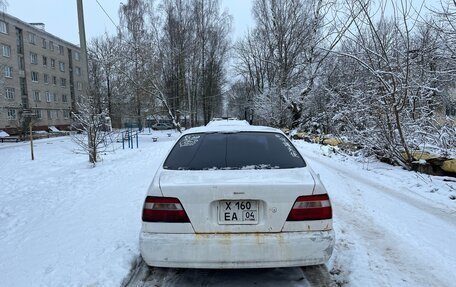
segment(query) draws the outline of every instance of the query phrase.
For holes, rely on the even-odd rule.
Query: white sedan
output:
[[[335,238],[332,223],[332,209],[327,192],[318,177],[307,164],[300,153],[280,130],[267,127],[251,126],[245,123],[237,124],[233,121],[225,125],[216,124],[189,130],[182,134],[168,154],[164,162],[157,171],[147,193],[142,214],[142,227],[140,235],[140,250],[143,258],[149,266],[184,268],[262,268],[318,265],[327,262],[333,251]]]

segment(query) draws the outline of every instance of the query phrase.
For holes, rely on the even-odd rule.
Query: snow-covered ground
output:
[[[120,286],[138,259],[138,235],[143,197],[156,169],[177,135],[168,138],[165,132],[153,132],[159,136],[158,142],[152,142],[152,135],[141,135],[138,149],[121,149],[121,144],[116,144],[119,149],[103,156],[104,160],[93,169],[88,163],[86,155],[75,153],[76,146],[68,136],[35,141],[35,161],[30,161],[29,143],[0,143],[0,286]],[[456,266],[456,201],[449,198],[451,194],[456,195],[456,183],[454,178],[432,177],[405,171],[388,165],[334,154],[325,147],[300,142],[296,142],[313,168],[321,177],[330,193],[334,209],[334,220],[337,238],[336,249],[328,265],[331,280],[345,286],[455,286],[456,276],[452,269]],[[227,286],[233,283],[249,286],[264,282],[286,286],[308,286],[299,269],[290,268],[264,271],[190,271],[156,270],[149,275],[156,277],[150,285],[164,283],[168,286],[210,285],[221,281]]]
[[[451,194],[456,195],[456,178],[436,177],[405,171],[400,168],[377,162],[334,154],[327,146],[313,145],[301,142],[296,142],[315,171],[319,173],[322,180],[330,193],[334,210],[335,231],[337,236],[335,253],[328,264],[334,279],[340,283],[347,282],[347,286],[456,286],[456,274],[454,270],[456,263],[456,201],[449,198]]]
[[[137,257],[141,210],[146,190],[160,161],[171,145],[173,138],[168,138],[165,132],[153,132],[160,135],[158,142],[152,142],[152,136],[143,135],[140,140],[139,149],[122,149],[120,143],[116,144],[118,148],[115,152],[104,155],[104,160],[94,168],[88,164],[88,155],[73,153],[78,148],[68,136],[34,141],[35,160],[31,162],[29,143],[16,143],[0,144],[0,286],[119,286]]]

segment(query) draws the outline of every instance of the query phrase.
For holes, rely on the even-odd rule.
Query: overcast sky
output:
[[[79,39],[78,30],[76,0],[6,0],[9,4],[6,11],[7,13],[20,19],[26,22],[40,22],[45,24],[46,31],[72,43],[79,44]],[[115,31],[115,27],[108,18],[98,4],[96,0],[83,0],[86,33],[86,37],[89,42],[91,38],[104,34],[106,32],[112,35]],[[234,40],[242,35],[246,32],[248,27],[253,25],[253,21],[250,14],[251,10],[251,0],[221,0],[222,10],[227,9],[229,13],[233,16],[233,31],[232,36]],[[122,1],[118,0],[97,0],[111,17],[117,25],[118,23],[118,9]],[[129,0],[122,0],[126,3]]]

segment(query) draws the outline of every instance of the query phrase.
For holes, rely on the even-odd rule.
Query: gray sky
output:
[[[45,24],[46,31],[72,43],[79,44],[78,26],[77,17],[76,0],[8,0],[7,13],[20,19],[26,22],[41,22]],[[86,33],[86,37],[89,42],[91,38],[104,34],[106,32],[112,35],[115,31],[115,27],[99,6],[95,0],[83,0]],[[234,19],[232,36],[234,41],[246,32],[248,27],[253,26],[253,21],[250,14],[252,5],[250,0],[221,0],[222,10],[227,9]],[[118,9],[122,1],[118,0],[98,0],[117,25],[118,23]]]

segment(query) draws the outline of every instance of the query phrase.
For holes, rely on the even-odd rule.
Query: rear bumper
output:
[[[147,264],[151,266],[162,267],[187,268],[262,268],[316,265],[326,263],[332,254],[334,243],[334,230],[328,231],[306,232],[260,233],[224,234],[159,234],[140,232],[140,248],[142,256]]]

